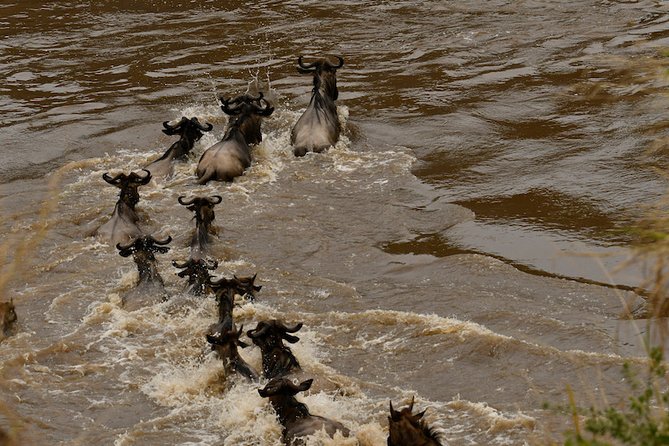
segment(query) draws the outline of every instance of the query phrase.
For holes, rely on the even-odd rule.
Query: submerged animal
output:
[[[293,354],[290,348],[284,345],[283,340],[292,343],[298,342],[299,338],[288,333],[295,333],[301,329],[304,324],[298,323],[293,326],[287,326],[281,321],[274,319],[274,320],[258,322],[256,328],[247,332],[248,337],[261,349],[263,374],[268,379],[286,375],[292,372],[300,370],[300,365],[297,359]]]
[[[252,276],[239,278],[235,276],[231,279],[224,278],[217,280],[210,279],[209,285],[216,295],[218,306],[218,323],[210,327],[210,332],[219,333],[231,330],[234,326],[233,317],[234,300],[236,295],[246,296],[251,300],[255,300],[255,293],[261,290],[262,286],[255,285],[256,275]]]
[[[12,299],[8,302],[0,302],[0,339],[5,336],[8,335],[11,330],[18,319],[15,309],[15,306]]]
[[[336,81],[336,70],[343,66],[344,60],[337,55],[338,64],[334,65],[326,59],[321,59],[308,64],[303,63],[301,55],[298,59],[298,69],[300,73],[313,75],[313,87],[311,99],[306,109],[294,126],[291,132],[291,142],[295,156],[304,156],[308,151],[321,152],[337,143],[342,128],[337,113],[336,101],[338,97],[338,91]]]
[[[210,147],[201,155],[196,171],[199,184],[205,184],[211,180],[232,182],[235,177],[241,176],[252,163],[251,150],[251,145],[260,143],[262,139],[261,132],[261,118],[270,116],[275,109],[263,97],[262,92],[257,98],[249,95],[242,95],[232,100],[221,99],[221,108],[223,112],[230,116],[226,131],[221,141]]]
[[[190,118],[183,117],[176,125],[172,125],[167,121],[163,123],[163,133],[170,135],[179,135],[180,139],[171,145],[165,153],[159,158],[146,166],[146,170],[150,171],[154,178],[167,178],[172,174],[175,161],[185,159],[194,146],[195,142],[203,136],[203,132],[210,132],[214,127],[210,124],[203,126],[196,117]]]
[[[172,262],[173,266],[183,270],[177,273],[178,276],[183,278],[188,276],[188,291],[193,294],[196,295],[208,294],[213,293],[210,283],[212,277],[208,272],[215,270],[218,266],[218,261],[210,261],[203,259],[197,259],[189,258],[188,260],[180,264],[176,261]]]
[[[157,269],[157,263],[154,253],[164,253],[168,252],[170,248],[166,246],[173,239],[169,236],[164,240],[160,241],[148,235],[137,238],[132,243],[125,245],[117,244],[116,246],[121,256],[128,257],[132,255],[138,269],[139,280],[134,290],[122,298],[122,304],[126,309],[133,310],[151,303],[155,301],[155,296],[164,294],[164,282]]]
[[[127,175],[122,173],[112,177],[107,173],[103,174],[103,178],[106,182],[119,188],[120,192],[116,205],[109,221],[98,228],[97,233],[100,237],[111,243],[114,246],[119,243],[124,244],[131,242],[141,236],[142,232],[138,225],[139,217],[134,208],[140,199],[138,190],[139,186],[145,185],[149,183],[151,179],[151,174],[148,170],[144,169],[145,175],[141,176],[133,171]]]
[[[414,399],[412,398],[411,403],[406,407],[398,411],[394,410],[392,403],[390,401],[389,434],[387,441],[387,446],[441,446],[441,439],[435,429],[429,427],[422,419],[426,411],[413,414]]]
[[[316,415],[312,415],[306,405],[296,400],[295,395],[310,388],[313,380],[309,379],[297,385],[290,379],[281,377],[272,379],[263,389],[257,389],[261,397],[268,398],[278,417],[283,427],[282,435],[285,445],[305,445],[304,437],[311,435],[321,430],[325,431],[329,436],[333,437],[337,431],[347,438],[351,432],[340,422]]]
[[[219,357],[224,362],[226,375],[236,372],[250,380],[257,381],[259,376],[257,372],[239,355],[238,347],[245,348],[249,346],[239,339],[243,331],[243,325],[238,330],[232,329],[223,331],[214,335],[209,334],[206,336],[207,340],[212,346],[212,350],[216,351]]]
[[[205,254],[211,241],[211,235],[216,233],[213,223],[215,217],[214,206],[222,202],[222,197],[217,195],[212,197],[195,197],[187,200],[182,196],[178,197],[178,202],[194,213],[194,217],[196,224],[195,233],[191,240],[191,258],[195,260],[201,259]]]

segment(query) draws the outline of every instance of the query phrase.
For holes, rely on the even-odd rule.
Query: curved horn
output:
[[[254,112],[259,115],[267,117],[268,116],[269,116],[273,113],[274,109],[269,102],[263,99],[262,101],[266,104],[264,108],[261,108],[260,106],[253,104],[254,108]]]
[[[138,176],[140,181],[139,182],[140,185],[145,185],[149,183],[152,177],[152,175],[150,171],[146,169],[141,169],[147,174],[143,177],[139,177],[139,175],[136,176]]]
[[[121,180],[121,177],[125,175],[122,173],[119,174],[114,177],[111,177],[108,172],[102,175],[103,179],[110,184],[115,185],[119,184]]]
[[[161,245],[165,245],[169,244],[172,240],[172,238],[171,236],[167,236],[167,238],[161,241],[154,239],[156,238],[151,237],[154,243],[154,244]]]
[[[414,396],[413,394],[412,399],[410,403],[408,409],[409,407],[409,412],[412,413],[415,400],[415,394]]]
[[[197,198],[196,196],[188,201],[184,201],[185,197],[186,196],[179,196],[178,199],[178,201],[181,205],[188,206],[194,203]]]
[[[343,58],[339,56],[335,56],[338,60],[338,65],[334,65],[332,64],[327,60],[325,60],[325,62],[330,68],[334,69],[338,69],[342,67],[344,63],[344,59]]]
[[[181,264],[181,265],[175,260],[172,261],[173,266],[177,268],[182,269],[188,267],[192,263],[191,260],[192,259],[189,259]]]
[[[128,257],[133,254],[134,250],[134,241],[133,243],[126,247],[124,247],[119,243],[116,244],[116,248],[119,250],[119,254],[124,257]]]
[[[182,116],[181,120],[178,123],[173,126],[168,123],[171,121],[167,121],[163,122],[163,128],[164,126],[163,133],[164,133],[171,136],[172,135],[176,134],[176,133],[183,124],[188,121],[186,117]]]
[[[269,325],[259,322],[255,329],[249,330],[247,332],[247,336],[252,339],[255,339],[261,337],[265,335],[269,329]],[[261,325],[262,325],[260,329],[257,328]]]
[[[310,71],[314,70],[317,63],[318,62],[314,62],[309,64],[304,64],[302,61],[303,56],[299,56],[298,59],[298,67],[306,71]]]
[[[207,199],[211,205],[215,205],[221,203],[223,198],[221,197],[223,196],[216,195],[208,198]]]
[[[224,277],[218,280],[216,280],[212,277],[210,277],[208,281],[209,284],[213,286],[220,286],[222,287],[230,284],[230,280]]]
[[[208,334],[206,336],[207,342],[213,345],[224,345],[221,338],[218,338],[212,335]]]
[[[223,102],[221,106],[221,110],[225,113],[232,116],[240,114],[242,110],[241,108],[241,104],[234,107],[235,108],[230,108],[230,104],[237,102],[237,98],[231,102],[227,101],[228,100],[224,101]]]
[[[209,123],[206,124],[206,126],[202,125],[196,117],[193,117],[191,121],[196,125],[199,130],[207,132],[212,130],[213,129],[213,125]]]
[[[282,323],[281,326],[282,330],[288,333],[294,333],[298,331],[302,328],[303,324],[304,323],[300,322],[291,327],[287,326],[286,325]]]

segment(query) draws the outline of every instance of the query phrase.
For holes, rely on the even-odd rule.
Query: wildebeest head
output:
[[[168,252],[170,248],[164,245],[169,244],[172,240],[170,235],[164,240],[155,240],[151,235],[146,235],[138,238],[131,243],[124,246],[119,243],[116,246],[121,256],[126,257],[132,255],[135,262],[138,268],[140,281],[148,280],[162,282],[156,268],[156,261],[154,253],[164,253]]]
[[[265,387],[258,390],[259,395],[269,400],[284,428],[283,433],[283,443],[291,445],[304,444],[302,437],[310,435],[323,430],[332,437],[338,432],[345,436],[350,436],[350,431],[343,425],[337,421],[310,414],[308,407],[303,403],[299,402],[295,397],[297,393],[308,390],[312,386],[313,379],[309,379],[298,384],[293,383],[291,379],[282,377],[271,379]]]
[[[269,398],[270,402],[276,411],[282,425],[286,426],[290,423],[296,420],[310,416],[308,408],[305,404],[299,402],[295,397],[297,393],[308,390],[312,386],[313,379],[306,380],[297,385],[290,379],[283,377],[278,377],[270,380],[263,389],[258,389],[259,395],[264,398]]]
[[[441,444],[438,433],[433,429],[427,426],[422,419],[426,410],[419,413],[413,414],[414,398],[412,398],[411,403],[406,407],[397,412],[394,408],[390,400],[389,432],[389,436],[387,442],[388,446],[407,446],[411,445],[424,446],[440,446]]]
[[[213,334],[207,334],[206,338],[210,345],[211,344],[212,349],[218,352],[221,358],[231,358],[230,349],[238,347],[245,348],[249,346],[249,345],[239,339],[243,333],[243,325],[237,330],[233,329],[229,330],[223,330],[222,332]]]
[[[207,132],[213,130],[213,125],[208,123],[206,126],[202,125],[196,117],[190,118],[182,117],[178,124],[172,125],[167,121],[163,122],[163,133],[170,135],[180,135],[180,141],[172,145],[170,149],[172,157],[176,159],[184,158],[192,149],[195,143],[203,136],[203,132]]]
[[[261,397],[266,398],[282,395],[283,396],[294,396],[300,392],[308,390],[311,386],[313,382],[313,379],[309,379],[304,381],[299,384],[295,384],[291,379],[283,377],[274,378],[268,382],[266,386],[262,389],[257,389]]]
[[[210,278],[208,283],[210,287],[216,295],[219,316],[218,321],[219,325],[225,330],[229,330],[233,325],[233,312],[235,295],[247,296],[249,300],[255,300],[255,293],[263,287],[254,285],[255,275],[251,277],[245,277],[239,278],[235,276],[231,279],[223,278],[216,280]]]
[[[231,293],[232,295],[237,294],[244,296],[250,300],[255,300],[255,293],[260,291],[263,286],[254,284],[257,274],[252,275],[254,276],[248,276],[238,277],[234,274],[232,279],[223,278],[216,280],[211,279],[209,283],[217,295],[225,293]]]
[[[238,347],[245,348],[249,345],[239,339],[243,332],[243,325],[237,331],[233,328],[227,330],[223,330],[219,333],[213,335],[209,334],[206,337],[207,341],[211,344],[212,350],[216,351],[220,358],[226,362],[228,367],[233,370],[252,380],[256,380],[258,376],[257,372],[239,356]]]
[[[299,341],[299,337],[292,335],[288,333],[295,333],[301,329],[304,323],[300,322],[292,326],[288,326],[279,320],[276,319],[268,321],[259,321],[255,329],[247,331],[248,336],[252,339],[253,343],[257,345],[263,349],[263,347],[273,347],[278,344],[283,345],[281,340],[285,340],[290,343],[295,343]]]
[[[164,129],[162,131],[167,135],[175,135],[186,136],[190,139],[197,141],[203,136],[203,132],[207,132],[213,130],[213,125],[208,122],[206,126],[202,125],[196,117],[190,118],[182,117],[178,124],[172,125],[167,121],[163,122]]]
[[[263,372],[267,378],[271,378],[288,374],[301,368],[299,362],[292,352],[291,349],[283,344],[284,340],[290,343],[295,343],[299,341],[299,338],[290,334],[299,331],[302,326],[302,322],[291,327],[287,326],[282,322],[278,320],[271,320],[269,321],[262,321],[257,324],[256,328],[247,332],[253,343],[261,349]]]
[[[211,277],[208,271],[215,270],[218,266],[218,261],[208,261],[204,259],[195,259],[191,258],[180,264],[176,261],[172,262],[173,266],[183,270],[177,273],[177,275],[182,278],[188,276],[189,289],[192,294],[199,295],[208,293],[213,291],[209,284]]]
[[[4,334],[8,332],[11,328],[14,323],[18,320],[12,298],[9,302],[0,302],[0,334]]]
[[[217,195],[210,197],[194,197],[188,200],[183,196],[178,197],[178,202],[189,210],[195,213],[196,224],[203,224],[207,227],[212,223],[215,218],[215,215],[213,209],[215,205],[222,202],[222,197]]]
[[[135,206],[139,201],[138,187],[149,183],[151,179],[151,172],[145,169],[141,169],[146,173],[142,176],[134,172],[132,172],[128,175],[121,173],[113,177],[106,173],[103,174],[103,179],[108,183],[121,189],[119,199],[122,202],[133,210]]]
[[[224,113],[231,117],[227,128],[237,127],[244,137],[247,144],[257,144],[262,141],[261,128],[261,118],[270,116],[273,113],[274,109],[264,97],[261,91],[257,97],[245,94],[229,100],[221,96],[219,98],[221,102],[221,108]]]
[[[327,58],[319,59],[311,63],[304,63],[302,60],[303,56],[298,56],[298,71],[303,74],[313,74],[314,91],[322,91],[322,94],[334,101],[338,99],[338,91],[336,81],[336,70],[343,66],[344,60],[340,56],[336,56],[338,62],[336,65],[331,63]]]

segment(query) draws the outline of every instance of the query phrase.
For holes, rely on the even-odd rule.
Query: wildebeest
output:
[[[255,300],[255,292],[260,291],[262,287],[254,284],[257,275],[253,276],[243,277],[239,278],[235,276],[231,279],[224,278],[217,280],[210,279],[209,285],[216,295],[218,306],[218,323],[210,327],[210,332],[222,332],[231,330],[234,325],[233,320],[233,312],[235,295],[247,296],[251,300]]]
[[[122,173],[112,177],[107,173],[103,174],[103,178],[106,182],[119,188],[120,190],[119,198],[109,221],[98,228],[97,233],[99,236],[108,241],[113,245],[120,243],[125,244],[136,239],[143,234],[138,225],[139,217],[135,210],[135,206],[139,201],[139,196],[138,187],[149,183],[151,179],[151,174],[148,170],[143,169],[146,174],[142,176],[134,172],[127,175]]]
[[[300,403],[295,397],[297,393],[308,390],[314,380],[309,379],[296,386],[289,378],[274,378],[262,389],[258,389],[260,396],[269,399],[283,427],[283,442],[287,445],[297,445],[304,444],[304,438],[323,429],[332,438],[338,430],[344,436],[349,437],[350,431],[343,424],[337,421],[311,414],[308,408],[304,403]]]
[[[435,429],[428,427],[422,418],[425,414],[425,410],[417,414],[413,414],[414,399],[412,398],[411,403],[406,407],[398,411],[394,410],[392,403],[390,401],[389,434],[387,441],[388,446],[441,446],[441,439]]]
[[[13,299],[8,302],[0,302],[0,340],[9,333],[16,322],[18,320]]]
[[[138,238],[130,244],[125,245],[117,244],[116,246],[121,256],[126,257],[132,255],[138,269],[139,280],[134,290],[123,298],[122,304],[129,310],[133,310],[150,303],[155,300],[156,294],[162,294],[164,291],[164,282],[157,269],[157,264],[154,253],[166,253],[170,248],[166,246],[173,239],[169,236],[164,240],[160,241],[147,234]]]
[[[297,359],[293,354],[290,348],[284,345],[283,340],[292,343],[298,342],[299,338],[288,333],[295,333],[301,329],[304,324],[298,323],[293,326],[287,326],[281,321],[274,319],[274,320],[258,322],[256,328],[247,332],[248,337],[261,349],[263,373],[267,379],[286,375],[292,372],[300,370],[300,365]]]
[[[304,156],[308,151],[321,152],[331,146],[335,145],[340,136],[341,128],[337,112],[336,101],[338,97],[338,91],[336,81],[336,70],[344,65],[344,60],[337,55],[338,64],[334,65],[326,59],[321,59],[308,64],[303,63],[301,55],[298,59],[298,72],[313,75],[313,85],[312,96],[308,106],[293,128],[291,134],[291,142],[295,156]]]
[[[232,329],[223,331],[214,335],[209,334],[206,336],[207,340],[212,346],[212,350],[216,351],[219,357],[224,363],[227,376],[234,372],[238,373],[248,379],[254,381],[258,380],[258,374],[239,354],[238,347],[245,348],[249,346],[239,339],[243,331],[243,325],[238,330]]]
[[[175,161],[185,159],[197,141],[203,136],[203,132],[207,132],[212,130],[213,126],[210,124],[203,126],[196,117],[190,118],[182,117],[180,121],[175,125],[170,125],[168,120],[162,123],[164,127],[163,132],[168,135],[179,135],[180,139],[171,145],[169,149],[159,158],[148,165],[145,169],[151,172],[153,178],[166,178],[172,174]]]
[[[257,97],[242,95],[232,100],[221,99],[221,110],[230,117],[225,134],[221,141],[210,147],[201,155],[196,171],[199,184],[204,184],[211,180],[232,182],[234,178],[242,175],[252,162],[250,145],[260,143],[262,139],[261,132],[261,118],[270,116],[274,109],[263,97],[262,93]]]
[[[191,258],[195,260],[199,260],[205,255],[208,246],[211,240],[210,234],[216,233],[213,223],[215,217],[214,206],[222,201],[222,196],[204,197],[195,197],[185,201],[185,197],[179,196],[178,202],[194,213],[194,217],[196,224],[195,232],[191,240]]]
[[[213,293],[210,283],[212,277],[208,272],[214,270],[219,266],[217,261],[210,261],[203,259],[196,259],[190,258],[181,264],[176,261],[172,262],[173,266],[183,270],[177,273],[177,275],[182,278],[188,276],[188,291],[195,295],[199,295]]]

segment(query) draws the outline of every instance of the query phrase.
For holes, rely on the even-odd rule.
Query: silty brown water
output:
[[[641,355],[631,322],[620,320],[621,301],[636,298],[627,288],[639,285],[644,273],[639,265],[613,270],[629,253],[628,227],[665,193],[666,184],[653,167],[665,167],[666,107],[663,47],[669,34],[666,6],[661,2],[332,2],[137,2],[124,7],[90,2],[50,3],[23,1],[0,5],[2,21],[0,102],[5,152],[0,166],[4,297],[13,297],[20,317],[16,333],[1,343],[3,428],[12,427],[24,444],[280,444],[280,425],[254,385],[223,375],[223,365],[210,351],[204,335],[216,316],[214,301],[188,296],[170,261],[187,259],[193,215],[177,202],[179,195],[221,195],[224,201],[216,207],[219,236],[213,246],[220,276],[257,274],[263,288],[256,301],[236,309],[235,317],[249,329],[266,317],[305,322],[294,350],[304,369],[325,385],[302,397],[313,412],[338,419],[354,431],[356,440],[336,440],[333,444],[385,445],[389,399],[399,407],[413,396],[430,421],[440,424],[447,444],[543,444],[570,426],[562,414],[543,409],[543,402],[565,403],[567,383],[577,389],[584,402],[624,400],[627,389],[620,381],[623,361]],[[179,164],[173,179],[140,188],[140,223],[148,233],[173,236],[171,252],[157,257],[170,299],[131,313],[120,307],[121,296],[133,287],[137,268],[109,245],[86,235],[109,218],[119,191],[102,181],[102,173],[135,170],[159,156],[175,140],[160,133],[162,121],[194,116],[215,126],[196,145],[190,162]],[[232,184],[195,185],[194,172],[199,154],[222,137],[226,121],[215,96],[264,90],[277,111],[263,123],[264,142],[254,149],[253,168]],[[345,129],[339,144],[324,154],[295,159],[289,144],[290,130],[309,100],[312,79],[295,71],[297,55],[312,56],[342,54],[346,64],[338,71],[339,115]],[[252,365],[260,367],[260,352],[254,348],[241,352]]]

